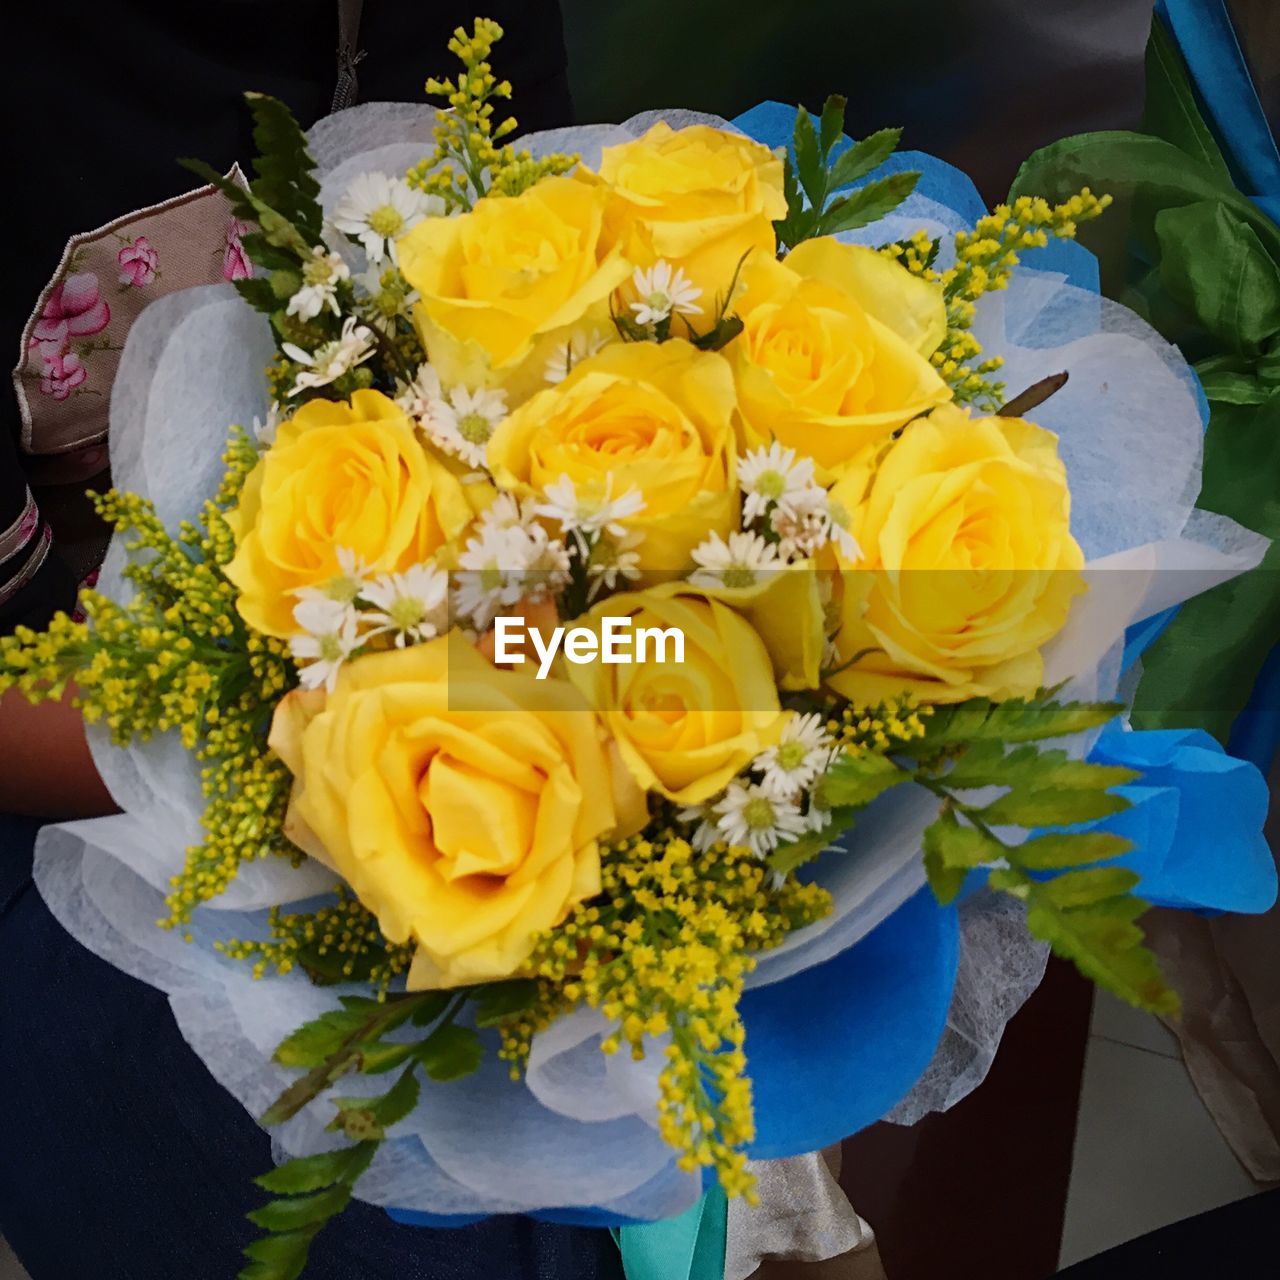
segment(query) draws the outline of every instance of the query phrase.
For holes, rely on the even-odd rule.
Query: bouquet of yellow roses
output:
[[[1236,897],[1183,886],[1121,747],[1085,758],[1114,717],[1125,629],[1255,562],[1260,542],[1225,521],[1191,520],[1201,432],[1194,381],[1172,348],[1089,286],[1088,255],[1063,242],[1108,204],[1086,190],[1059,207],[1027,198],[964,222],[975,197],[946,165],[896,154],[897,131],[844,139],[841,101],[786,115],[787,150],[770,107],[733,126],[666,115],[510,146],[488,57],[499,29],[480,20],[451,43],[463,70],[427,89],[445,98],[427,157],[410,108],[354,108],[303,135],[279,102],[251,94],[261,155],[247,187],[193,164],[250,223],[251,278],[153,303],[131,333],[112,406],[115,490],[96,501],[118,532],[87,617],[0,642],[0,685],[56,697],[73,681],[121,815],[43,833],[39,886],[66,926],[102,955],[169,991],[178,1024],[218,1078],[275,1130],[287,1160],[271,1174],[246,1277],[296,1276],[313,1236],[355,1194],[414,1222],[460,1222],[493,1212],[546,1212],[590,1222],[667,1218],[699,1198],[707,1169],[730,1194],[753,1194],[749,1158],[813,1150],[885,1114],[928,1071],[933,1106],[980,1079],[1011,1002],[968,1036],[952,1017],[960,941],[976,957],[990,922],[1021,937],[961,978],[975,990],[1034,986],[1045,941],[1125,998],[1160,1011],[1175,1007],[1135,924],[1148,899],[1260,909],[1272,888],[1247,832],[1219,859]]]

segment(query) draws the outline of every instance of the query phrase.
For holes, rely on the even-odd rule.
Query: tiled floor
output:
[[[1206,1111],[1183,1066],[1175,1038],[1158,1021],[1100,993],[1096,997],[1087,1052],[1061,1254],[1063,1267],[1166,1225],[1253,1194],[1259,1190],[1237,1162]]]

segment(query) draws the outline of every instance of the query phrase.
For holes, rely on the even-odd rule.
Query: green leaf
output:
[[[256,1185],[272,1193],[285,1194],[302,1194],[337,1184],[352,1185],[367,1168],[376,1151],[377,1144],[371,1142],[310,1156],[293,1159],[254,1179]]]
[[[978,698],[957,704],[936,707],[926,720],[924,737],[903,745],[900,750],[906,754],[924,756],[935,754],[939,748],[986,741],[1014,744],[1073,735],[1107,723],[1124,709],[1121,703],[1059,703],[1052,700],[1052,691],[1047,691],[1031,699],[1011,699],[999,702]]]
[[[378,1099],[364,1101],[383,1128],[390,1128],[408,1116],[417,1105],[420,1093],[420,1086],[415,1073],[416,1068],[411,1066],[405,1070],[392,1088]]]
[[[433,1022],[443,1014],[448,1006],[452,997],[452,993],[445,991],[424,993],[424,998],[415,1009],[412,1015],[412,1023],[416,1026],[426,1026]]]
[[[260,1265],[256,1268],[241,1271],[241,1277],[252,1276],[256,1280],[294,1280],[301,1275],[306,1264],[309,1247],[316,1233],[315,1229],[304,1229],[285,1233],[268,1235],[252,1242],[243,1250],[244,1254]]]
[[[856,182],[881,165],[896,149],[902,133],[901,128],[887,128],[873,133],[855,143],[841,154],[832,164],[829,181],[829,189],[836,190]]]
[[[1192,311],[1207,332],[1233,350],[1252,353],[1280,330],[1280,268],[1269,254],[1255,230],[1219,200],[1206,200],[1160,211],[1153,221],[1160,251],[1160,279],[1172,297]]]
[[[1106,789],[1132,782],[1140,776],[1136,771],[1117,766],[1105,766],[1072,759],[1064,750],[1041,750],[1033,745],[1020,746],[1006,753],[1002,743],[983,741],[970,746],[942,781],[950,789],[972,789],[990,786],[1014,786],[1020,784],[1071,789]]]
[[[1063,909],[1043,895],[1043,886],[1034,886],[1027,892],[1029,932],[1048,943],[1057,954],[1074,962],[1083,975],[1130,1003],[1158,1014],[1177,1015],[1180,1002],[1164,981],[1153,954],[1142,945],[1143,933],[1134,921],[1147,910],[1147,904],[1132,895],[1117,896],[1082,908]]]
[[[914,170],[892,174],[871,182],[832,202],[826,209],[819,221],[819,234],[829,235],[861,227],[882,219],[890,213],[912,193],[921,175]]]
[[[952,808],[947,807],[925,831],[923,837],[924,863],[929,882],[939,903],[946,905],[953,901],[963,885],[967,872],[1004,856],[1005,848],[1000,842],[974,827],[960,824]]]
[[[255,176],[251,186],[254,196],[294,223],[315,243],[320,240],[322,215],[318,197],[320,188],[313,175],[315,164],[308,152],[306,137],[287,106],[283,102],[264,94],[249,92],[245,97],[254,118],[253,138],[259,154],[253,164]]]
[[[351,1189],[349,1185],[337,1184],[318,1192],[307,1195],[274,1200],[247,1215],[254,1224],[270,1232],[285,1233],[320,1224],[342,1211],[350,1201]]]
[[[361,1009],[341,1009],[328,1011],[296,1030],[278,1045],[273,1055],[274,1060],[285,1066],[299,1068],[314,1068],[352,1041],[369,1023],[374,1014]]]
[[[526,1012],[535,1005],[538,995],[538,984],[529,978],[490,984],[480,988],[474,997],[476,1025],[480,1027],[490,1027]]]
[[[1138,874],[1125,868],[1105,867],[1069,871],[1041,883],[1036,893],[1037,899],[1060,909],[1065,909],[1089,906],[1103,900],[1128,894],[1140,881]]]
[[[825,100],[820,119],[820,150],[824,163],[835,145],[843,135],[844,118],[847,101],[842,95],[831,95]]]
[[[417,1049],[417,1043],[412,1041],[406,1042],[380,1042],[361,1048],[359,1069],[362,1074],[371,1075],[384,1074],[402,1065],[414,1057]]]
[[[798,180],[814,210],[821,212],[826,192],[826,170],[819,149],[819,142],[812,118],[802,104],[797,109],[794,132],[794,145],[795,167]]]
[[[1039,836],[1006,850],[1007,861],[1028,870],[1052,870],[1101,862],[1121,856],[1133,848],[1131,841],[1112,833],[1104,832],[1080,832],[1076,833],[1057,833]]]
[[[1252,405],[1265,404],[1277,398],[1280,388],[1266,385],[1253,375],[1244,373],[1224,371],[1200,375],[1200,380],[1207,400],[1242,405]]]
[[[1085,823],[1115,814],[1129,808],[1129,800],[1105,791],[1031,787],[1016,787],[987,806],[982,811],[982,818],[988,825],[1014,825],[1028,828]]]
[[[821,780],[821,791],[828,808],[862,807],[890,788],[910,780],[910,773],[900,768],[888,757],[873,754],[855,755],[845,752],[830,768]]]
[[[1153,21],[1146,53],[1146,74],[1147,96],[1142,125],[1143,131],[1165,139],[1199,161],[1225,184],[1231,184],[1230,172],[1220,150],[1201,114],[1180,53],[1161,21]]]
[[[768,856],[768,863],[771,869],[784,875],[816,857],[833,844],[841,834],[853,825],[858,809],[854,807],[838,807],[830,810],[830,821],[820,830],[803,835],[797,839],[780,845]]]
[[[421,1045],[418,1056],[429,1077],[437,1081],[447,1081],[470,1074],[478,1068],[483,1056],[483,1045],[474,1031],[451,1023],[437,1028]]]

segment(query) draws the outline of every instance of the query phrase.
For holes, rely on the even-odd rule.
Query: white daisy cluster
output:
[[[694,825],[693,845],[704,851],[721,842],[750,849],[758,857],[764,858],[777,847],[829,825],[829,812],[820,802],[816,785],[842,750],[827,731],[822,717],[818,713],[794,714],[787,721],[778,743],[754,758],[747,773],[733,780],[719,796],[706,804],[683,809],[679,817]]]
[[[332,690],[343,663],[377,637],[388,636],[399,647],[432,639],[448,630],[448,579],[446,573],[432,565],[418,564],[399,572],[375,574],[348,548],[337,549],[339,573],[323,586],[299,588],[293,615],[299,630],[290,640],[290,650],[300,665],[300,681],[304,688]]]
[[[535,604],[555,596],[570,579],[570,555],[564,542],[550,537],[530,502],[522,503],[509,494],[501,494],[479,520],[459,557],[459,569],[454,575],[453,604],[456,615],[479,631],[485,631],[498,613],[519,603]]]
[[[615,498],[612,493],[612,477],[608,478],[603,493],[598,496],[579,494],[571,477],[563,476],[544,490],[542,499],[531,506],[533,513],[558,524],[570,551],[581,563],[589,584],[588,599],[593,599],[603,590],[613,590],[623,581],[639,577],[639,546],[643,537],[624,523],[644,510],[645,502],[638,489],[631,488]]]
[[[305,322],[313,319],[326,309],[336,316],[341,315],[337,294],[338,286],[350,279],[350,269],[341,255],[330,250],[327,245],[313,247],[310,258],[302,265],[302,286],[290,297],[286,310],[287,315],[296,317]]]
[[[374,337],[369,328],[359,324],[355,316],[348,316],[344,321],[339,337],[322,345],[310,354],[295,344],[286,342],[281,345],[284,354],[303,367],[296,377],[294,385],[287,394],[292,398],[306,389],[328,385],[371,357],[374,352]]]
[[[797,456],[796,451],[776,442],[750,451],[738,459],[738,481],[743,494],[743,523],[759,527],[761,537],[775,546],[780,565],[811,557],[824,546],[833,542],[848,561],[858,558],[861,552],[848,528],[849,515],[815,478],[813,459]]]
[[[507,400],[504,391],[482,387],[474,391],[460,386],[446,392],[432,366],[424,364],[418,370],[413,381],[401,387],[397,402],[416,423],[424,436],[444,453],[457,458],[476,471],[485,469],[487,445],[494,431],[507,415]]]

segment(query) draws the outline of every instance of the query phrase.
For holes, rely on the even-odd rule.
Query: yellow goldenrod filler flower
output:
[[[270,970],[283,975],[299,966],[318,982],[347,981],[367,981],[376,987],[383,998],[392,980],[409,969],[413,955],[413,947],[390,944],[383,937],[376,918],[344,885],[336,885],[337,902],[313,912],[287,913],[280,907],[272,907],[267,918],[272,940],[236,940],[215,943],[215,948],[233,959],[253,961],[253,977],[258,980]]]
[[[561,927],[542,937],[525,971],[539,980],[539,1000],[531,1011],[505,1025],[502,1055],[517,1069],[526,1060],[532,1035],[562,1011],[580,1004],[599,1010],[616,1028],[602,1046],[607,1054],[626,1046],[635,1058],[644,1058],[651,1037],[670,1035],[660,1080],[659,1124],[663,1138],[679,1152],[680,1168],[714,1167],[727,1193],[752,1198],[753,1183],[742,1149],[755,1135],[750,1080],[746,1073],[745,1030],[738,1011],[745,978],[755,966],[755,954],[777,945],[792,931],[827,915],[832,904],[826,890],[789,879],[773,887],[769,867],[743,848],[720,845],[700,855],[670,827],[614,844],[603,854],[601,896],[578,906]]]
[[[1064,626],[1073,597],[1082,589],[1083,554],[1070,532],[1070,493],[1054,434],[1018,418],[972,417],[967,411],[946,405],[909,425],[883,453],[874,473],[846,474],[833,493],[852,513],[851,530],[863,554],[854,564],[840,558],[842,574],[836,669],[826,684],[854,703],[875,702],[907,692],[923,702],[955,702],[980,695],[1001,698],[1030,695],[1043,678],[1042,646]]]
[[[567,173],[577,162],[577,156],[554,154],[535,160],[529,151],[498,144],[518,127],[511,116],[494,126],[494,101],[512,97],[511,82],[496,80],[488,59],[493,46],[504,34],[498,22],[478,17],[470,35],[460,26],[447,46],[464,66],[454,79],[428,79],[426,93],[445,98],[449,106],[439,114],[433,153],[405,176],[410,185],[443,199],[449,209],[471,210],[484,195],[517,195],[545,176]]]
[[[111,493],[94,499],[104,520],[133,535],[126,544],[133,557],[124,574],[137,591],[124,606],[93,590],[82,594],[85,624],[59,614],[42,635],[23,627],[0,641],[0,691],[14,686],[34,702],[59,697],[74,679],[77,703],[88,723],[102,722],[119,745],[173,730],[202,763],[202,786],[207,802],[204,841],[188,850],[184,871],[173,879],[166,928],[186,922],[195,906],[223,892],[244,860],[289,851],[281,829],[290,780],[282,765],[266,752],[265,729],[270,710],[295,679],[283,645],[246,627],[235,610],[236,590],[221,571],[235,552],[224,515],[260,456],[242,431],[228,445],[224,482],[201,514],[198,526],[184,522],[176,539],[165,531],[151,504],[135,495]]]
[[[1088,187],[1056,207],[1039,197],[1021,196],[1011,204],[1001,204],[978,221],[973,230],[955,234],[956,263],[940,273],[931,266],[935,249],[926,232],[918,231],[909,242],[889,245],[881,252],[900,261],[912,274],[941,283],[947,300],[948,335],[932,357],[933,364],[955,392],[956,401],[994,410],[1003,402],[1004,385],[988,378],[1003,364],[999,357],[979,361],[982,346],[970,332],[975,314],[974,303],[986,293],[1006,288],[1022,251],[1046,246],[1050,235],[1065,239],[1075,238],[1078,224],[1099,216],[1112,202],[1110,195],[1095,196]]]

